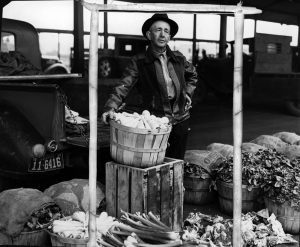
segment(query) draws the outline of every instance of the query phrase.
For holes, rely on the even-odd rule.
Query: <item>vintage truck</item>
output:
[[[31,24],[21,21],[6,19],[2,19],[1,47],[0,60],[0,172],[0,191],[8,188],[19,187],[32,187],[42,189],[57,182],[74,177],[87,177],[88,153],[88,138],[87,134],[88,124],[80,124],[76,119],[75,112],[70,113],[71,121],[66,123],[66,112],[70,114],[69,105],[75,102],[70,102],[73,92],[70,88],[76,88],[77,84],[83,85],[83,79],[80,74],[71,73],[61,62],[53,60],[49,62],[43,61],[40,50],[37,30]],[[82,91],[82,85],[80,93],[88,96],[88,84],[86,80],[86,92]],[[105,128],[101,128],[101,135],[108,138],[108,135],[102,135],[103,131],[109,131]],[[101,142],[108,144],[107,139],[98,141],[103,146]],[[77,133],[72,132],[72,127]]]
[[[290,45],[291,41],[291,37],[287,36],[256,33],[254,38],[244,39],[244,44],[249,47],[249,54],[244,53],[243,60],[243,85],[245,94],[257,100],[281,101],[288,113],[295,116],[300,116],[300,78],[299,69],[297,66],[297,61],[298,57],[294,50]],[[200,60],[197,65],[199,79],[198,83],[204,87],[204,92],[210,91],[223,100],[232,99],[233,73],[233,57],[229,56],[225,58],[208,58]],[[232,52],[234,49],[234,43],[229,41],[228,46],[230,46]],[[203,99],[206,95],[203,93],[198,95]]]

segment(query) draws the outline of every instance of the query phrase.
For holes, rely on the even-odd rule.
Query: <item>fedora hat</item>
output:
[[[142,27],[142,32],[145,38],[146,37],[147,39],[146,34],[146,33],[150,28],[153,23],[157,21],[163,21],[167,22],[170,26],[170,35],[172,39],[176,34],[178,31],[178,24],[174,21],[171,19],[169,19],[167,14],[163,13],[156,13],[150,18],[145,21]]]

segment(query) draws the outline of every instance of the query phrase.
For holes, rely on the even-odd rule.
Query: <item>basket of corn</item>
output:
[[[169,136],[172,128],[167,117],[158,117],[151,115],[149,111],[145,110],[141,113],[143,114],[133,113],[133,114],[125,112],[121,113],[115,113],[113,118],[110,122],[110,150],[111,156],[116,162],[130,166],[144,168],[161,164],[164,160]]]
[[[53,221],[52,225],[49,227],[48,232],[51,238],[51,242],[52,246],[78,247],[86,247],[89,239],[88,226],[89,218],[89,214],[82,211],[75,211],[72,215]],[[101,214],[96,217],[97,237],[98,239],[104,232],[105,234],[108,230],[115,222],[115,218],[110,216],[106,212],[102,212]]]

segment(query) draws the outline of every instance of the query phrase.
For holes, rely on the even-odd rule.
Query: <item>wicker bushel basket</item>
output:
[[[0,233],[0,245],[4,245],[9,246],[7,245],[30,246],[50,246],[51,244],[50,238],[46,230],[37,230],[35,231],[25,232],[21,232],[21,234],[15,237],[11,237],[1,232]]]
[[[112,159],[121,164],[141,168],[145,168],[155,166],[161,164],[164,160],[169,136],[171,131],[171,125],[166,129],[149,130],[145,129],[141,129],[124,126],[114,121],[110,121],[110,151]]]
[[[291,207],[289,203],[287,202],[281,204],[274,202],[268,198],[264,198],[266,207],[268,208],[270,214],[273,212],[277,219],[281,224],[285,232],[292,234],[299,234],[300,228],[300,212]]]
[[[184,186],[185,190],[184,195],[184,202],[187,203],[202,205],[210,203],[214,201],[217,197],[217,193],[211,188],[212,178],[207,174],[204,178],[187,176],[184,177]]]
[[[233,184],[231,183],[227,183],[219,180],[216,182],[218,194],[219,204],[221,211],[225,213],[225,214],[232,215],[233,213]],[[249,192],[246,185],[242,185],[242,212],[245,213],[253,211],[260,209],[262,205],[259,204],[257,200],[260,196],[261,190],[259,187],[255,187],[250,191]]]
[[[87,247],[88,239],[77,239],[65,238],[53,233],[49,232],[51,239],[51,243],[53,247],[56,246],[73,247]]]

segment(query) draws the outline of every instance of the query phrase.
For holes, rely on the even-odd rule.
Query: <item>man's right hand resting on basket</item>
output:
[[[114,112],[116,112],[112,109],[103,113],[101,118],[102,120],[105,124],[109,124],[110,119],[113,119],[114,115]]]

